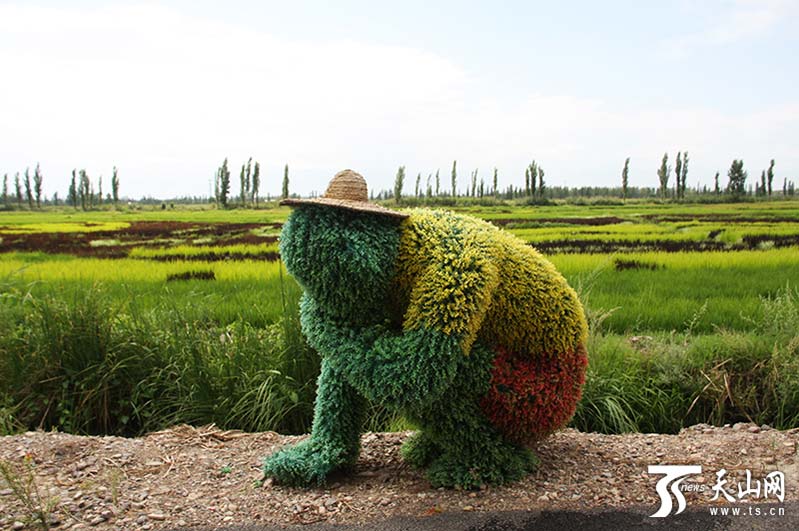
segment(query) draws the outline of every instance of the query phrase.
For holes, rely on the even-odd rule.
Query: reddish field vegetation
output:
[[[537,218],[533,220],[529,219],[495,219],[490,221],[495,225],[502,227],[524,224],[536,223],[537,224],[560,224],[577,225],[598,226],[611,225],[621,223],[627,220],[614,216],[606,216],[604,217],[568,218]]]
[[[190,244],[197,240],[203,240],[202,245],[207,246],[252,245],[271,244],[277,241],[277,237],[252,234],[253,230],[267,228],[279,229],[282,224],[228,223],[205,223],[170,221],[138,221],[123,229],[83,233],[79,232],[68,232],[12,234],[3,234],[0,243],[0,253],[13,252],[43,252],[53,254],[66,254],[83,257],[108,258],[125,258],[133,247],[165,248],[182,244]],[[255,259],[278,260],[277,252],[234,254],[229,253],[170,257],[162,258],[169,260],[191,259],[196,260]],[[87,228],[98,224],[86,223]]]

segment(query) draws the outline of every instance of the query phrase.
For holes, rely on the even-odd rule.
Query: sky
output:
[[[45,193],[65,197],[72,168],[85,168],[94,180],[102,175],[107,188],[113,165],[119,168],[122,196],[164,198],[208,195],[215,170],[227,156],[234,176],[233,194],[238,190],[238,169],[250,156],[261,163],[263,195],[279,193],[284,164],[289,164],[292,193],[323,192],[331,176],[345,167],[359,171],[374,191],[391,188],[398,165],[407,167],[406,193],[417,176],[442,171],[442,187],[456,158],[462,188],[474,168],[488,181],[496,166],[501,187],[524,184],[524,169],[533,158],[545,171],[548,186],[618,186],[625,157],[630,157],[630,185],[657,187],[656,172],[665,151],[672,165],[677,151],[689,151],[688,185],[711,184],[716,170],[724,177],[733,159],[743,159],[752,179],[775,158],[775,183],[799,177],[799,0],[612,1],[335,1],[226,1],[184,0],[148,2],[0,0],[0,173],[14,174],[41,163]]]

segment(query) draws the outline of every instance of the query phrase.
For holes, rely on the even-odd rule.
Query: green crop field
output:
[[[198,208],[134,209],[81,212],[75,210],[0,212],[0,432],[40,426],[82,432],[136,434],[177,422],[216,422],[219,426],[301,432],[310,421],[318,359],[304,344],[295,318],[299,288],[281,266],[277,246],[280,226],[290,211],[285,208],[222,210]],[[754,420],[782,426],[799,425],[799,294],[799,203],[791,200],[732,204],[631,203],[614,205],[464,206],[454,210],[481,217],[519,236],[548,256],[581,295],[592,324],[589,378],[574,424],[581,428],[612,432],[634,430],[673,431],[688,423]],[[402,421],[386,411],[374,410],[370,423],[380,429],[403,426]]]

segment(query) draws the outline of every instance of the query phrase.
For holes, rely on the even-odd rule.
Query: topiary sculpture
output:
[[[366,181],[359,175],[347,169],[335,176],[323,198],[283,201],[296,207],[283,227],[279,250],[288,270],[305,290],[300,306],[302,330],[322,358],[311,437],[296,445],[279,451],[265,460],[264,474],[288,485],[322,484],[331,472],[351,466],[357,459],[366,399],[399,410],[421,429],[401,448],[405,461],[426,470],[432,486],[470,488],[516,480],[533,470],[537,461],[527,444],[565,425],[574,413],[585,377],[587,328],[582,307],[575,293],[552,265],[526,243],[486,222],[471,217],[431,210],[392,211],[367,202]]]

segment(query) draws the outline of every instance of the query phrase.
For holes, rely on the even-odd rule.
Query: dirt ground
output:
[[[181,426],[135,439],[77,436],[60,433],[30,432],[0,439],[0,458],[15,469],[21,482],[32,478],[39,493],[29,496],[35,507],[51,504],[48,520],[58,529],[161,529],[191,526],[222,526],[232,524],[363,523],[390,516],[432,516],[443,512],[583,509],[651,505],[653,513],[660,504],[654,486],[661,476],[647,474],[648,464],[702,464],[703,474],[691,477],[682,484],[688,506],[775,502],[774,492],[764,499],[764,490],[739,497],[739,487],[746,491],[746,470],[751,471],[750,486],[761,485],[769,472],[780,471],[785,475],[785,503],[795,501],[799,467],[797,456],[799,429],[780,431],[748,424],[716,428],[700,424],[675,435],[645,434],[607,435],[564,430],[539,443],[535,449],[542,462],[537,472],[520,482],[504,487],[489,487],[473,492],[431,488],[423,473],[405,466],[398,449],[410,433],[370,433],[363,435],[363,453],[353,473],[333,478],[325,488],[300,489],[283,487],[261,479],[261,459],[281,446],[302,439],[270,432],[253,434],[202,427]],[[6,481],[0,479],[0,529],[25,529],[25,519],[31,512]],[[719,470],[726,469],[724,488],[736,498],[734,503],[721,499],[711,501]]]

